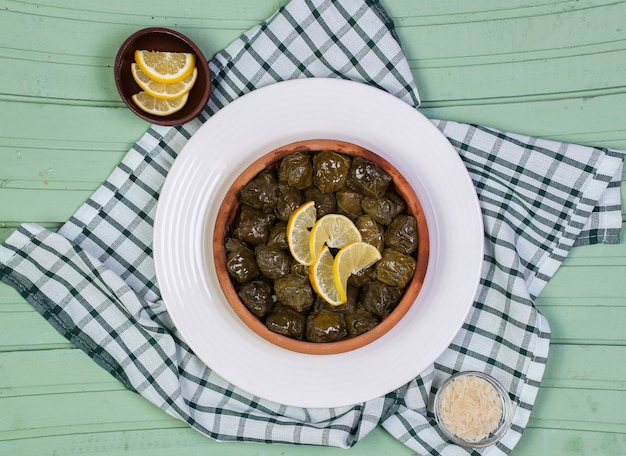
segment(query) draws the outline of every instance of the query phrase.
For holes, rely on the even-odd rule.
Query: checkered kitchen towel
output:
[[[254,28],[210,61],[215,86],[208,109],[197,119],[182,127],[152,127],[136,144],[104,184],[57,233],[33,224],[22,225],[0,248],[0,278],[18,290],[54,327],[128,387],[209,437],[225,441],[288,442],[350,447],[379,424],[415,451],[426,454],[467,454],[440,436],[428,404],[441,381],[454,371],[472,369],[488,372],[501,380],[516,405],[512,428],[497,446],[474,452],[493,455],[506,454],[516,445],[529,418],[548,353],[549,326],[532,303],[575,243],[618,242],[621,223],[619,187],[623,155],[609,150],[558,143],[505,133],[483,127],[434,121],[460,153],[476,186],[484,217],[486,248],[480,285],[471,314],[451,346],[423,375],[383,397],[360,404],[334,409],[304,409],[286,406],[257,398],[224,381],[194,356],[176,332],[159,297],[151,251],[153,221],[160,188],[175,157],[192,134],[212,113],[248,91],[277,81],[301,77],[344,77],[379,87],[417,107],[419,100],[412,76],[384,10],[374,0],[294,0],[261,25]]]

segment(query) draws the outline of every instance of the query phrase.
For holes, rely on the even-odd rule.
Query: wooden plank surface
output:
[[[182,0],[177,2],[68,0],[0,0],[0,209],[0,242],[21,223],[31,221],[56,229],[106,177],[148,125],[130,113],[118,98],[111,71],[117,47],[133,31],[150,25],[176,28],[194,39],[209,57],[283,5],[287,0]],[[492,0],[433,2],[410,0],[382,0],[392,18],[423,98],[422,112],[429,117],[477,123],[526,134],[593,145],[626,149],[626,2],[603,0]],[[128,390],[58,334],[13,289],[0,284],[0,455],[201,455],[357,455],[415,454],[378,428],[351,450],[300,446],[217,443],[207,439]],[[626,245],[576,247],[536,302],[551,323],[553,338],[546,374],[529,426],[513,455],[626,455],[626,335],[622,329],[626,316]]]

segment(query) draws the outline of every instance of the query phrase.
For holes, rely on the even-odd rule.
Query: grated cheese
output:
[[[438,411],[440,418],[451,433],[468,442],[478,442],[488,437],[498,426],[502,418],[502,402],[496,390],[490,383],[483,379],[472,375],[455,378],[441,391],[438,406]]]

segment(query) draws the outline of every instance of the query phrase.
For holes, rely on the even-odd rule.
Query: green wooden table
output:
[[[22,222],[32,221],[54,228],[62,224],[104,179],[148,126],[122,105],[114,86],[112,67],[117,48],[128,35],[145,26],[166,26],[187,33],[210,57],[246,30],[269,16],[287,0],[204,0],[156,1],[0,0],[0,242]],[[426,116],[482,124],[516,132],[591,145],[626,149],[626,3],[606,0],[489,0],[436,2],[412,0],[382,0],[384,6],[393,18],[423,99],[422,111]],[[379,428],[350,450],[298,446],[215,443],[170,417],[138,395],[128,391],[81,352],[65,340],[11,288],[0,284],[0,455],[198,455],[203,454],[272,455],[414,454]],[[513,455],[626,455],[626,272],[626,242],[616,246],[576,247],[536,303],[552,324],[553,338],[547,369],[528,428]]]

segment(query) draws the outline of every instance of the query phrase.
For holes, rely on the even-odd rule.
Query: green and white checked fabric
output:
[[[509,453],[519,440],[529,418],[548,356],[550,326],[532,303],[575,244],[619,242],[621,223],[620,179],[623,156],[620,152],[555,142],[506,133],[479,126],[440,121],[433,121],[460,153],[475,184],[484,217],[486,247],[480,285],[471,313],[450,347],[426,372],[400,389],[366,403],[334,409],[288,407],[253,396],[221,379],[198,359],[180,339],[159,296],[152,257],[152,228],[158,195],[169,168],[189,137],[216,111],[243,94],[276,81],[304,77],[341,77],[377,86],[418,107],[419,97],[408,65],[384,10],[374,0],[294,0],[213,58],[210,63],[214,76],[214,91],[206,111],[197,119],[181,127],[151,127],[129,152],[108,179],[57,233],[33,224],[22,225],[0,248],[0,278],[20,292],[55,328],[129,388],[206,435],[219,440],[294,443],[350,447],[379,425],[420,454],[447,455],[478,454],[501,455]],[[484,371],[501,380],[516,406],[511,430],[497,446],[468,452],[446,441],[437,430],[430,407],[436,387],[452,372],[470,369]]]

